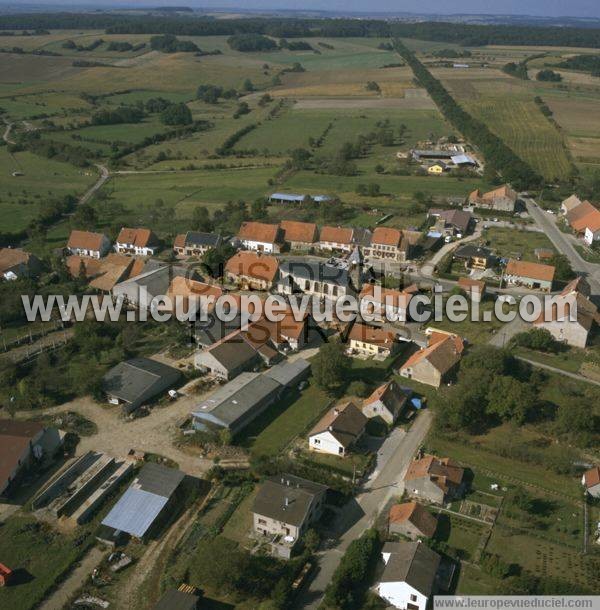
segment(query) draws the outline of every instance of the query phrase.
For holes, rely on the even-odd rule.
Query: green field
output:
[[[522,260],[534,262],[540,262],[535,255],[535,250],[539,248],[547,249],[555,252],[555,248],[547,236],[541,232],[499,227],[491,227],[483,231],[482,237],[488,247],[495,251],[498,256],[503,257],[514,257],[519,253]]]

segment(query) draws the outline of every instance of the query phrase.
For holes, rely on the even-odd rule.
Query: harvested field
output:
[[[374,109],[394,108],[395,109],[431,110],[436,108],[434,102],[425,94],[423,95],[407,96],[403,98],[340,98],[336,99],[326,98],[317,98],[300,100],[296,102],[295,108],[302,110],[339,109],[359,109],[363,108]]]

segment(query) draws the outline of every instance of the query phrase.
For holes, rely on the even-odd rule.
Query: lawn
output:
[[[535,249],[542,248],[555,252],[556,250],[545,233],[536,231],[520,230],[515,228],[491,227],[483,230],[483,237],[488,247],[495,251],[498,256],[503,257],[516,257],[520,255],[522,260],[534,262],[539,262],[535,254]]]
[[[247,538],[252,526],[253,515],[251,509],[259,489],[258,485],[241,502],[228,520],[221,534],[227,538],[243,545]]]
[[[89,537],[78,546],[74,543],[77,536],[60,534],[45,524],[38,523],[33,517],[14,516],[7,519],[2,525],[0,539],[0,555],[4,561],[15,573],[18,583],[12,586],[0,588],[0,607],[13,610],[27,610],[36,606],[44,597],[46,592],[53,587],[80,557],[90,542],[90,533],[79,529],[78,536],[85,534]]]
[[[487,531],[488,527],[470,520],[462,518],[458,516],[441,512],[437,514],[438,524],[434,539],[446,542],[448,546],[457,551],[460,558],[466,560],[472,560],[476,553],[477,548],[483,536]]]
[[[517,348],[516,353],[521,356],[530,360],[561,369],[573,373],[578,373],[586,357],[586,351],[578,348],[569,347],[557,353],[549,353],[537,351],[525,348]]]

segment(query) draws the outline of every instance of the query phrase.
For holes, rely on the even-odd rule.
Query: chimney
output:
[[[289,498],[286,496],[284,501],[285,505],[285,507],[288,507],[289,505]]]

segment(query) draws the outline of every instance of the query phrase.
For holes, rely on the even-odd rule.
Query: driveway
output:
[[[404,491],[403,476],[419,446],[423,443],[432,422],[432,412],[424,411],[419,414],[408,432],[404,436],[398,433],[390,435],[380,450],[383,456],[379,473],[366,485],[368,489],[344,506],[340,513],[336,526],[339,537],[329,548],[319,552],[317,556],[318,570],[314,578],[302,592],[296,602],[294,607],[317,609],[321,602],[326,586],[330,581],[344,553],[352,541],[358,538],[370,527],[374,524],[378,514],[393,496],[400,496]],[[388,443],[391,447],[384,447]]]

